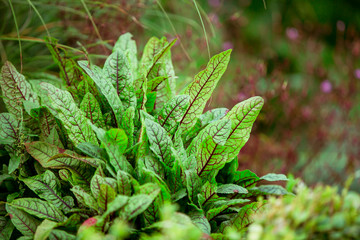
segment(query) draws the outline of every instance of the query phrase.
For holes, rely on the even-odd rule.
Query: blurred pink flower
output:
[[[237,101],[241,102],[242,101],[246,99],[247,98],[245,94],[241,92],[237,94]]]
[[[214,13],[210,13],[209,16],[210,21],[215,25],[219,25],[220,24],[218,15]]]
[[[321,86],[320,87],[322,92],[325,93],[330,93],[332,90],[332,85],[330,81],[328,80],[324,80],[321,84]]]
[[[354,74],[354,76],[358,79],[360,79],[360,69],[355,69]]]
[[[208,0],[209,5],[213,7],[219,7],[221,5],[221,1],[219,0]]]
[[[299,36],[298,30],[295,28],[287,28],[286,30],[286,34],[289,39],[292,40],[296,40]]]
[[[341,20],[337,21],[337,22],[336,26],[337,24],[337,29],[342,32],[346,31],[345,30],[345,23],[342,21]]]
[[[222,47],[223,49],[223,51],[230,49],[233,49],[234,46],[232,42],[228,41],[226,42],[224,42]]]

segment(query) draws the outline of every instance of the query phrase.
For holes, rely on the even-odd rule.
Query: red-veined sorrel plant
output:
[[[284,175],[270,174],[260,177],[248,170],[238,171],[237,155],[249,138],[252,126],[264,103],[262,97],[254,97],[237,104],[229,111],[223,108],[213,110],[203,113],[205,106],[229,62],[231,49],[212,57],[207,65],[178,96],[175,92],[175,75],[171,59],[170,49],[176,41],[168,43],[165,38],[151,38],[145,47],[140,61],[138,61],[136,44],[128,32],[120,37],[102,68],[85,61],[75,61],[59,48],[54,39],[47,39],[47,45],[60,69],[59,78],[44,74],[42,79],[25,79],[9,61],[3,65],[1,75],[1,89],[8,112],[0,114],[0,142],[4,147],[3,155],[8,155],[8,164],[3,165],[0,183],[5,192],[2,198],[1,234],[4,239],[22,235],[26,239],[61,239],[86,238],[89,233],[94,237],[112,239],[159,238],[170,239],[171,234],[180,239],[196,239],[208,235],[219,238],[231,227],[240,231],[246,229],[251,220],[251,213],[259,208],[256,196],[288,194],[286,190],[277,185],[259,185],[258,182],[287,180]],[[168,203],[178,205],[176,212]]]

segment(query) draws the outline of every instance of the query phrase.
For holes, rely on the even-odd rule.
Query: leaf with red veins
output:
[[[1,70],[0,81],[0,85],[2,90],[3,100],[8,111],[13,114],[18,118],[22,117],[24,110],[23,105],[23,101],[27,100],[32,102],[37,103],[37,96],[31,87],[30,83],[26,81],[25,77],[16,70],[16,69],[10,62],[6,61],[3,66]]]
[[[50,105],[58,112],[57,116],[62,122],[67,131],[69,137],[72,142],[76,145],[83,142],[89,142],[97,145],[98,144],[96,136],[88,122],[88,121],[84,114],[77,106],[70,93],[66,91],[60,89],[48,83],[43,82],[39,85],[48,93],[48,97],[50,101]]]
[[[202,71],[197,74],[194,79],[192,83],[190,83],[183,93],[190,96],[190,103],[183,117],[180,122],[180,127],[183,131],[185,133],[187,129],[190,129],[196,122],[197,118],[202,114],[206,104],[220,79],[225,71],[227,67],[230,57],[231,50],[228,50],[212,57],[209,62],[206,68]]]

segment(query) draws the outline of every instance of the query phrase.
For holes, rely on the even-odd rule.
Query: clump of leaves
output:
[[[140,61],[138,61],[136,44],[128,32],[119,38],[102,68],[85,61],[75,61],[51,39],[47,39],[48,47],[59,67],[59,78],[43,74],[41,79],[26,80],[9,61],[2,68],[1,85],[4,101],[9,112],[0,114],[0,142],[4,147],[3,156],[8,156],[8,164],[3,165],[1,178],[2,200],[1,234],[4,239],[21,236],[25,239],[73,239],[77,235],[80,240],[90,235],[99,238],[119,239],[126,238],[157,239],[159,235],[167,239],[183,239],[183,234],[173,234],[182,231],[195,239],[208,235],[221,239],[228,228],[245,229],[251,221],[251,214],[262,206],[255,200],[259,196],[288,194],[286,190],[277,185],[259,185],[260,182],[288,180],[282,174],[270,174],[260,177],[248,170],[238,171],[237,155],[249,138],[252,126],[264,103],[262,97],[254,97],[239,103],[230,110],[220,108],[203,113],[205,106],[229,62],[231,50],[226,51],[212,57],[207,65],[178,96],[175,92],[175,77],[170,50],[176,40],[169,43],[165,38],[151,38],[145,47]],[[178,205],[178,210],[169,210],[168,203]]]
[[[339,195],[337,187],[323,186],[319,185],[313,189],[308,188],[305,186],[299,187],[295,197],[274,198],[270,198],[267,205],[264,209],[261,214],[256,214],[254,217],[255,222],[249,227],[248,239],[257,240],[294,239],[292,240],[309,239],[327,239],[331,240],[336,239],[358,239],[360,235],[360,194],[353,192],[349,192],[346,187]]]

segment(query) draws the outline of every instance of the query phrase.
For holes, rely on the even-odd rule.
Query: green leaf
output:
[[[37,227],[40,223],[40,221],[23,211],[12,206],[8,204],[5,205],[6,210],[10,215],[11,220],[16,229],[20,231],[24,236],[33,237],[35,233]]]
[[[257,117],[265,101],[260,97],[253,97],[246,100],[234,106],[231,110],[225,117],[225,119],[230,119],[232,124],[230,134],[226,142],[225,146],[227,147],[227,151],[229,155],[228,159],[231,160],[238,155],[241,149],[245,144],[248,141],[253,124]]]
[[[147,90],[148,92],[152,92],[157,91],[157,90],[163,82],[167,80],[169,78],[165,76],[160,76],[155,78],[154,78],[147,82]]]
[[[90,183],[90,187],[92,194],[93,195],[95,199],[99,199],[99,196],[101,189],[100,190],[101,185],[105,184],[108,185],[113,188],[116,188],[117,186],[116,180],[112,178],[106,178],[103,174],[101,168],[100,169],[99,167],[93,176]]]
[[[18,141],[19,139],[20,123],[13,114],[9,113],[0,113],[0,144],[11,144]]]
[[[102,129],[92,125],[92,126],[98,137],[102,143],[102,145],[105,149],[109,157],[110,163],[116,171],[121,170],[125,171],[131,174],[133,173],[133,168],[126,158],[123,154],[125,152],[127,145],[127,137],[123,129],[111,129],[106,132]]]
[[[134,126],[135,112],[135,108],[131,106],[129,108],[128,107],[124,113],[121,124],[121,128],[126,132],[126,136],[128,137],[128,148],[130,148],[134,143],[134,131],[135,127]]]
[[[211,184],[208,180],[201,188],[201,190],[198,196],[199,201],[199,205],[204,207],[208,204],[212,204],[215,201],[219,199],[219,197],[216,193],[217,189],[217,185],[215,181],[214,180]]]
[[[188,194],[189,199],[193,202],[196,202],[195,198],[200,191],[201,189],[202,183],[201,179],[194,170],[187,170],[185,171],[186,181],[186,186]]]
[[[96,201],[92,196],[79,186],[74,186],[74,187],[70,189],[73,193],[78,201],[80,203],[84,205],[89,208],[93,209],[97,211],[98,209],[98,205]]]
[[[118,193],[122,195],[131,196],[132,191],[132,187],[131,182],[132,176],[126,172],[119,170],[118,169],[117,176],[116,180],[117,178]]]
[[[61,141],[56,128],[52,128],[50,131],[50,133],[47,137],[45,141],[46,142],[50,144],[54,145],[60,148],[64,148],[64,147]]]
[[[53,38],[45,38],[45,41],[48,48],[53,58],[54,62],[58,64],[60,71],[60,78],[64,80],[67,86],[74,86],[80,79],[81,74],[79,70],[77,68],[76,64],[73,59],[69,58],[66,52],[63,48],[59,48],[63,51],[62,52],[60,51],[58,46],[57,44],[57,40]]]
[[[211,233],[211,228],[210,224],[208,220],[205,216],[203,211],[194,211],[189,213],[189,217],[190,217],[192,222],[204,233],[210,235]]]
[[[121,195],[117,195],[112,202],[107,205],[107,209],[106,210],[102,215],[100,219],[99,219],[97,223],[102,223],[110,214],[115,212],[121,209],[128,202],[129,198],[128,196]]]
[[[70,93],[57,88],[50,84],[42,82],[41,86],[47,93],[51,103],[51,106],[58,112],[57,116],[62,122],[67,130],[68,135],[72,142],[76,144],[83,142],[89,142],[97,144],[97,140],[95,135],[87,121],[87,119],[84,115],[79,109],[76,105]]]
[[[51,133],[52,130],[56,130],[56,122],[55,118],[51,113],[46,107],[41,107],[39,111],[39,125],[41,132],[44,137],[48,137]]]
[[[37,96],[34,91],[32,91],[31,85],[27,82],[24,76],[18,72],[14,66],[10,62],[6,61],[5,62],[1,70],[0,79],[0,84],[2,91],[3,100],[8,111],[12,114],[17,118],[22,118],[24,113],[23,101],[30,101],[34,103],[38,103]]]
[[[160,111],[156,118],[158,122],[170,135],[174,134],[177,128],[178,123],[181,119],[183,115],[189,104],[189,101],[190,97],[186,95],[178,95],[172,99],[167,103],[165,105]]]
[[[144,194],[138,194],[129,198],[128,204],[126,205],[121,213],[122,217],[127,220],[130,220],[142,213],[148,208],[153,201],[156,196],[152,195],[152,196]],[[159,194],[160,190],[158,190]]]
[[[56,226],[57,224],[57,222],[51,221],[47,219],[45,219],[37,228],[34,236],[34,240],[44,240],[48,239],[48,238],[50,234]]]
[[[231,182],[236,183],[236,184],[246,188],[252,185],[261,179],[254,173],[249,170],[244,170],[242,171],[236,171],[233,176],[233,178]]]
[[[251,200],[245,199],[232,199],[230,200],[222,200],[215,202],[213,206],[206,214],[207,219],[210,221],[214,220],[214,219],[220,215],[225,211],[231,207],[238,205],[240,205],[250,201]]]
[[[258,187],[254,187],[250,189],[249,190],[249,195],[253,196],[266,195],[276,195],[280,196],[290,194],[288,191],[281,186],[277,185],[262,185]]]
[[[232,184],[225,184],[218,186],[218,187],[216,192],[220,194],[228,194],[241,193],[239,194],[246,193],[244,194],[248,193],[248,190],[245,188],[238,185]]]
[[[92,65],[90,69],[89,64],[87,61],[78,61],[79,66],[83,68],[89,76],[90,76],[107,100],[113,111],[115,116],[117,126],[120,126],[122,113],[123,111],[123,105],[118,95],[117,94],[116,90],[108,79],[106,79],[105,75],[102,70],[102,69],[94,65]]]
[[[87,155],[94,158],[102,159],[106,159],[107,155],[106,156],[106,151],[102,148],[101,148],[97,145],[90,143],[81,143],[77,145],[76,146],[77,150],[78,149]]]
[[[113,143],[114,147],[118,147],[120,153],[124,153],[127,147],[128,143],[128,139],[126,134],[124,130],[122,129],[118,129],[112,128],[105,133],[105,138],[107,143]]]
[[[12,206],[22,210],[30,214],[43,219],[47,219],[59,222],[65,221],[67,219],[66,218],[62,212],[52,204],[48,202],[35,198],[21,198],[13,200],[10,204]]]
[[[224,166],[228,158],[227,147],[216,144],[213,139],[209,136],[203,141],[198,149],[196,156],[197,165],[196,170],[199,177],[203,179],[208,179],[208,178],[216,175],[218,171]]]
[[[222,145],[224,145],[230,133],[231,127],[231,121],[227,119],[223,119],[225,120],[221,120],[213,122],[204,128],[193,140],[190,144],[187,149],[187,153],[188,155],[195,154],[201,144],[208,136],[212,137],[213,141],[217,144]]]
[[[14,229],[14,225],[12,224],[11,220],[2,216],[0,216],[0,238],[4,240],[9,240],[11,236]]]
[[[115,50],[106,60],[104,65],[103,72],[108,81],[111,83],[116,90],[116,92],[120,99],[125,109],[131,106],[136,108],[136,99],[135,92],[133,84],[133,79],[132,70],[125,53],[120,50]]]
[[[261,177],[260,180],[273,181],[287,181],[288,179],[284,174],[280,174],[270,173],[268,174],[267,174]]]
[[[100,190],[98,199],[98,203],[99,207],[100,207],[106,211],[107,209],[108,204],[112,202],[115,198],[116,194],[115,190],[110,186],[106,184],[101,184],[100,186]]]
[[[145,210],[143,214],[145,225],[148,226],[160,220],[160,212],[165,200],[169,200],[170,199],[170,195],[167,190],[166,187],[160,187],[155,183],[148,183],[141,186],[139,192],[141,194],[145,194],[154,198],[154,200],[149,207]]]
[[[49,240],[60,240],[58,239],[65,240],[75,240],[76,238],[77,237],[63,230],[56,229],[52,231],[49,237]]]
[[[100,106],[95,97],[89,92],[84,96],[84,97],[80,105],[80,109],[85,113],[85,117],[91,121],[94,124],[99,127],[104,127],[105,124],[104,121],[100,107]]]
[[[71,171],[73,180],[76,183],[82,184],[87,187],[90,183],[90,180],[94,171],[94,167],[98,167],[99,162],[95,159],[83,157],[71,151],[61,149],[47,143],[41,142],[34,142],[30,143],[25,143],[26,148],[29,154],[39,162],[44,168],[61,169],[66,169]]]
[[[156,108],[162,108],[163,104],[172,98],[175,93],[175,75],[173,67],[171,60],[171,54],[169,50],[173,45],[175,43],[176,39],[169,43],[167,41],[165,37],[159,40],[158,38],[154,37],[149,40],[144,49],[143,54],[141,61],[141,67],[145,74],[147,79],[151,80],[160,76],[168,77],[157,86],[157,91]]]
[[[185,89],[183,93],[190,96],[190,103],[184,115],[180,121],[180,128],[183,130],[189,129],[196,123],[196,119],[201,115],[205,107],[206,103],[209,99],[219,80],[225,71],[227,67],[230,57],[231,50],[227,50],[211,58],[206,68],[195,76],[194,81]]]
[[[136,43],[133,39],[132,41],[132,34],[128,33],[125,33],[120,36],[114,46],[113,51],[120,50],[125,53],[126,56],[128,60],[130,66],[132,67],[133,75],[137,72],[134,71],[137,70],[138,63],[137,56],[137,50]]]
[[[33,191],[41,198],[50,202],[54,204],[56,207],[65,211],[69,211],[74,207],[73,199],[69,196],[63,198],[61,192],[60,187],[60,183],[54,173],[47,169],[43,174],[23,179],[21,179],[26,185],[28,187]]]
[[[246,228],[249,224],[253,222],[252,217],[253,219],[253,214],[257,212],[261,206],[258,202],[253,202],[242,207],[236,216],[230,220],[226,221],[223,222],[220,226],[219,232],[224,232],[227,230],[226,229],[234,227],[236,230],[240,231]]]
[[[226,108],[215,108],[217,109],[212,109],[202,114],[199,118],[201,122],[203,127],[204,127],[209,124],[213,122],[221,119],[227,114],[229,110]]]
[[[167,165],[167,166],[172,167],[175,159],[173,155],[173,144],[165,129],[160,126],[161,125],[149,119],[145,119],[146,132],[150,143],[150,149],[158,156],[161,161]]]

